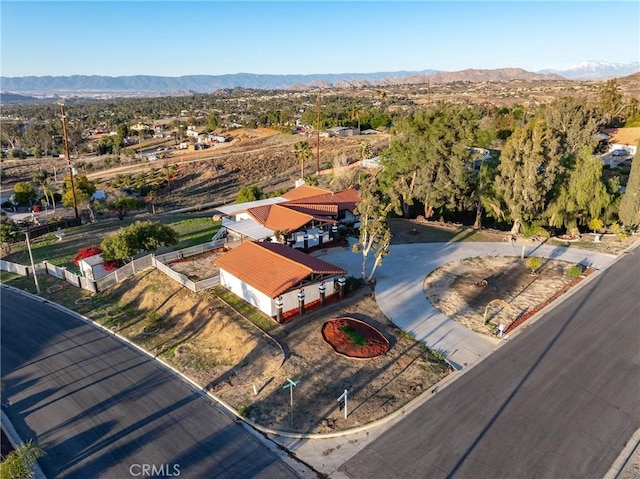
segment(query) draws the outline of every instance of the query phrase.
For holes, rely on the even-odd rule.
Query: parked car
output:
[[[626,156],[630,154],[624,149],[617,149],[610,153],[614,156]]]

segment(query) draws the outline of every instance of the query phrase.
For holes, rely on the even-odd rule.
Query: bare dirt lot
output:
[[[136,276],[109,291],[101,300],[107,306],[94,308],[86,304],[87,314],[132,339],[172,364],[247,417],[264,426],[278,429],[309,433],[320,433],[356,427],[384,417],[432,387],[451,371],[446,364],[431,356],[425,347],[397,329],[380,311],[369,288],[363,287],[347,299],[293,320],[270,331],[270,338],[213,294],[199,295],[181,287],[157,271],[149,271]],[[321,328],[327,320],[339,316],[351,316],[373,325],[385,335],[392,346],[387,354],[368,360],[349,359],[335,353],[322,337]],[[336,400],[346,388],[349,392],[349,417],[345,420]],[[288,378],[301,381],[294,391],[294,410],[291,416],[290,391],[282,389]],[[254,384],[259,391],[254,395]]]

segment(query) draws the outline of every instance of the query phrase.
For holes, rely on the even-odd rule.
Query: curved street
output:
[[[112,478],[145,477],[145,471],[156,477],[210,478],[215,477],[237,478],[250,477],[274,478],[315,477],[308,469],[274,447],[268,448],[260,438],[223,413],[201,394],[147,356],[105,332],[46,303],[26,297],[2,287],[0,291],[2,319],[1,326],[3,401],[11,402],[5,411],[22,440],[35,439],[47,453],[38,463],[48,478]]]

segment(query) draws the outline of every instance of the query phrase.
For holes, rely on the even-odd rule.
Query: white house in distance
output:
[[[278,304],[281,304],[282,317],[287,318],[298,311],[301,291],[304,296],[304,304],[309,307],[320,302],[322,287],[326,299],[338,293],[335,279],[346,274],[345,270],[307,254],[282,244],[265,242],[246,242],[222,255],[215,262],[220,270],[220,284],[230,291],[269,316],[274,318],[278,316]]]
[[[226,205],[217,209],[223,216],[222,225],[229,238],[237,240],[251,239],[256,240],[266,240],[287,244],[295,248],[308,248],[326,243],[337,234],[337,224],[342,221],[356,223],[358,219],[354,214],[355,207],[361,199],[356,190],[348,189],[334,193],[328,190],[302,185],[279,197],[239,204]]]
[[[625,128],[602,129],[600,132],[607,136],[609,152],[613,153],[618,151],[622,151],[626,152],[628,156],[634,156],[637,151],[637,145],[640,140],[640,127],[628,127]]]

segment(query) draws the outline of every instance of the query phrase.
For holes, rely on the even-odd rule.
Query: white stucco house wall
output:
[[[282,301],[282,313],[285,318],[297,312],[299,307],[299,292],[304,292],[304,305],[318,304],[321,297],[320,288],[325,287],[325,300],[337,293],[335,279],[346,274],[345,270],[295,249],[278,243],[260,242],[245,242],[221,256],[215,261],[220,270],[220,284],[234,294],[272,318],[277,318],[277,303]]]

